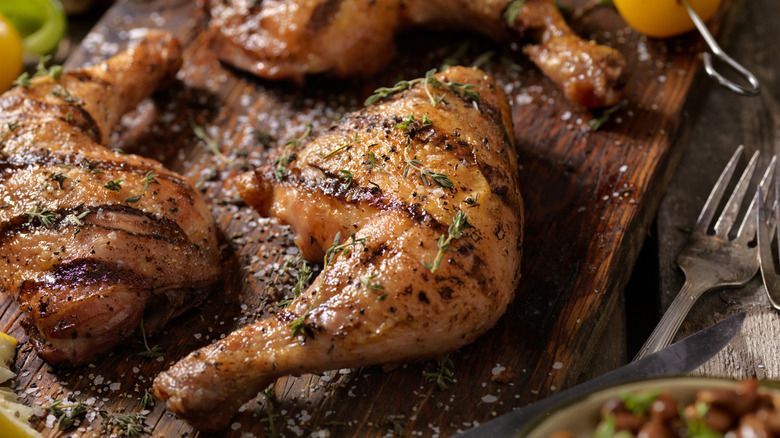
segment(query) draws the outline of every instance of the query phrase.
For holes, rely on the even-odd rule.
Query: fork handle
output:
[[[676,334],[679,328],[695,302],[703,293],[712,288],[715,284],[697,282],[697,284],[687,279],[674,300],[666,311],[650,336],[634,358],[633,361],[640,359],[649,354],[656,352],[669,345]]]

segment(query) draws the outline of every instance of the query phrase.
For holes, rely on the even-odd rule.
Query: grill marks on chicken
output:
[[[382,70],[392,59],[395,52],[394,34],[405,29],[417,27],[472,30],[503,41],[521,38],[528,43],[524,51],[544,74],[561,87],[569,100],[587,107],[609,106],[617,103],[626,80],[626,65],[624,57],[614,49],[583,40],[570,29],[552,0],[440,0],[264,0],[257,2],[242,0],[207,0],[216,51],[222,60],[264,78],[301,80],[308,74],[329,73],[339,77],[367,76]]]
[[[142,322],[147,333],[160,329],[165,322],[198,304],[219,277],[219,256],[214,219],[204,201],[187,180],[153,160],[109,150],[104,146],[117,120],[178,70],[180,63],[180,45],[170,34],[151,30],[136,46],[98,65],[54,78],[47,76],[32,79],[29,88],[16,87],[0,97],[0,203],[0,270],[3,291],[12,294],[26,315],[28,332],[39,354],[49,362],[79,364],[93,360],[133,332]]]
[[[303,256],[314,263],[328,263],[310,287],[287,307],[185,357],[155,380],[155,394],[167,402],[168,408],[200,429],[218,429],[225,426],[239,407],[281,376],[376,364],[409,362],[432,358],[470,343],[495,324],[513,297],[519,278],[523,204],[518,188],[518,169],[512,140],[510,111],[506,98],[493,79],[476,69],[452,68],[435,76],[442,83],[472,84],[479,102],[443,86],[428,86],[438,102],[434,107],[423,83],[351,115],[297,151],[297,158],[281,169],[272,164],[243,175],[237,182],[241,196],[262,214],[273,216],[292,227]],[[433,267],[440,251],[440,238],[450,242],[437,267]],[[454,220],[464,213],[468,219],[458,231]]]

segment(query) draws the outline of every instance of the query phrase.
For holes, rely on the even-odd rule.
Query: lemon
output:
[[[14,357],[16,348],[18,344],[18,340],[9,335],[5,333],[0,331],[0,365],[8,365],[13,362]]]
[[[627,24],[636,30],[651,37],[664,38],[675,36],[693,30],[695,26],[684,7],[678,0],[613,0],[613,4]],[[721,4],[721,0],[689,0],[690,4],[704,22],[713,16]]]
[[[43,436],[30,426],[28,422],[33,412],[32,408],[16,403],[0,400],[0,429],[4,438],[40,438]]]
[[[2,68],[0,68],[0,94],[11,87],[13,82],[23,70],[23,47],[21,38],[17,30],[6,17],[0,14],[0,59],[2,59]]]

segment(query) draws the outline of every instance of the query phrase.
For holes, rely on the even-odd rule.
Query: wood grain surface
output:
[[[424,74],[427,69],[447,63],[478,64],[498,77],[510,97],[526,213],[523,277],[514,302],[495,328],[472,344],[450,354],[454,382],[441,390],[425,374],[438,372],[437,361],[389,367],[372,367],[279,379],[268,394],[262,394],[245,406],[222,436],[450,436],[626,362],[623,302],[623,290],[665,189],[679,159],[687,133],[684,109],[699,69],[700,41],[694,34],[663,42],[645,39],[626,27],[613,9],[598,7],[573,24],[586,37],[615,46],[626,55],[631,75],[624,104],[599,130],[590,130],[588,122],[598,115],[568,102],[520,53],[520,42],[496,43],[468,33],[415,31],[398,37],[399,57],[379,76],[355,83],[315,77],[303,85],[262,81],[218,63],[204,30],[208,18],[188,0],[122,1],[112,7],[66,63],[69,68],[103,59],[123,48],[137,27],[160,27],[174,32],[186,46],[185,59],[177,81],[125,118],[110,146],[154,157],[196,181],[212,207],[226,241],[226,281],[202,308],[173,321],[165,332],[151,336],[148,343],[159,346],[164,356],[155,360],[138,355],[144,348],[139,335],[97,362],[80,368],[52,368],[41,361],[26,342],[17,306],[5,295],[0,302],[0,328],[22,340],[14,367],[20,374],[15,388],[31,406],[42,406],[57,398],[88,401],[91,411],[79,427],[68,430],[68,436],[103,436],[98,409],[117,415],[142,411],[154,436],[192,436],[199,433],[167,413],[160,401],[145,409],[140,402],[156,374],[192,350],[269,313],[270,304],[289,293],[292,279],[283,264],[297,254],[288,228],[259,216],[237,200],[232,177],[266,160],[267,154],[302,132],[306,123],[313,123],[315,135],[347,112],[358,108],[374,88]],[[191,129],[200,125],[219,144],[225,160],[207,152]],[[715,32],[737,9],[737,1],[728,0],[711,25]],[[45,414],[33,422],[46,436],[60,436]]]
[[[753,0],[744,4],[735,17],[733,31],[728,32],[724,48],[738,61],[753,71],[762,83],[761,96],[748,98],[714,87],[699,95],[694,105],[699,107],[689,145],[685,149],[681,163],[658,213],[656,244],[658,249],[660,288],[660,311],[667,309],[685,279],[674,263],[688,236],[680,231],[694,224],[699,211],[723,167],[739,144],[746,146],[745,156],[760,150],[759,168],[762,173],[773,155],[780,153],[780,59],[775,55],[780,48],[776,21],[780,14],[780,4],[771,0]],[[771,307],[758,274],[747,286],[737,289],[725,289],[708,293],[697,302],[682,327],[678,337],[682,337],[736,312],[747,309],[748,315],[742,331],[727,348],[696,371],[700,374],[738,378],[753,376],[763,379],[780,380],[780,313]]]

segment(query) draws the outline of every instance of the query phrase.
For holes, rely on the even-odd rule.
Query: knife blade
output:
[[[487,437],[510,437],[515,435],[530,421],[559,403],[575,399],[584,395],[622,381],[634,380],[643,377],[671,375],[689,372],[697,368],[726,346],[741,327],[746,316],[746,312],[740,312],[650,355],[539,401],[498,417],[463,433],[457,436],[464,438]]]

